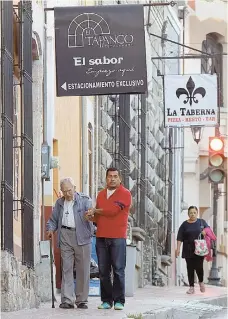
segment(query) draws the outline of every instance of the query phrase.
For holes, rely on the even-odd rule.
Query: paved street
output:
[[[213,315],[209,317],[208,316],[208,315],[203,316],[201,319],[226,319],[228,318],[228,314],[227,309],[223,309],[225,310],[220,311]]]
[[[197,288],[196,295],[190,296],[186,295],[186,287],[171,287],[167,288],[151,287],[152,286],[137,290],[134,298],[127,298],[126,306],[124,311],[105,310],[105,311],[97,310],[97,306],[100,302],[99,298],[89,298],[89,310],[65,310],[59,309],[57,303],[55,309],[51,309],[51,303],[42,304],[39,309],[24,310],[16,312],[6,313],[1,313],[1,319],[51,319],[74,318],[78,316],[83,319],[92,318],[97,319],[106,317],[120,319],[129,317],[140,318],[140,314],[148,314],[144,318],[152,318],[161,319],[170,318],[179,319],[188,316],[188,319],[202,318],[206,319],[213,318],[224,319],[225,311],[222,307],[219,307],[219,300],[226,295],[226,288],[214,287],[208,287],[206,292],[203,296]],[[216,317],[217,313],[221,317]]]

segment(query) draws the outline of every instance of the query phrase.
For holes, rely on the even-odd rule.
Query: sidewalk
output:
[[[186,318],[190,319],[207,318],[216,318],[215,315],[221,313],[225,314],[224,306],[225,308],[227,305],[227,289],[222,287],[207,287],[207,290],[205,294],[200,293],[199,289],[197,286],[195,295],[190,296],[186,295],[186,287],[158,287],[150,286],[137,290],[134,297],[130,298],[127,298],[124,311],[104,310],[98,310],[97,307],[100,303],[100,299],[96,297],[91,297],[89,300],[89,310],[77,310],[79,309],[64,310],[58,308],[59,303],[56,303],[56,309],[51,309],[51,302],[49,303],[42,304],[39,309],[22,310],[17,312],[5,313],[1,313],[1,319],[58,319],[79,317],[83,319],[92,318],[96,319],[109,318],[114,318],[119,319],[131,317],[137,319],[145,318],[146,319],[181,319]],[[59,301],[59,296],[56,297]]]

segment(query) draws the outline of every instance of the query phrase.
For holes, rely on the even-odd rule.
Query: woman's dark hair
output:
[[[191,209],[195,209],[197,212],[198,214],[198,208],[195,206],[189,206],[188,210],[188,214]]]

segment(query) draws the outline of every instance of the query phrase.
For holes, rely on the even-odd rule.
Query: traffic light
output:
[[[225,169],[224,165],[225,161],[224,150],[225,145],[224,144],[224,138],[222,137],[209,137],[209,182],[217,184],[223,183],[225,175]]]

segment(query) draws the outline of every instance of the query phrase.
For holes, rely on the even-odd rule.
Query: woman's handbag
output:
[[[209,252],[206,241],[205,239],[202,239],[202,234],[200,234],[198,238],[199,239],[194,240],[195,244],[195,255],[201,256],[203,257],[209,254]]]

